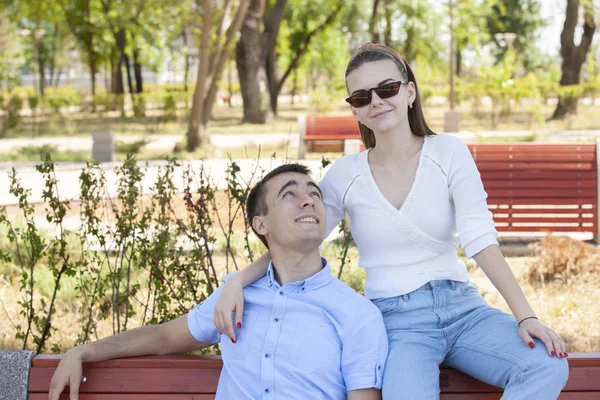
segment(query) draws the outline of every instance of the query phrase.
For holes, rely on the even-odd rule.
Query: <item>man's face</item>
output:
[[[315,250],[324,240],[326,228],[326,214],[320,190],[316,184],[309,176],[295,172],[286,172],[272,178],[265,185],[265,199],[267,206],[267,215],[255,217],[252,222],[257,232],[265,236],[271,250],[275,247],[301,249],[308,252]]]

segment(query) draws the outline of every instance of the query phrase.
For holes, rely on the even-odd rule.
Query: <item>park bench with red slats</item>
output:
[[[152,356],[146,357],[120,359],[96,363],[84,364],[83,372],[87,379],[80,387],[80,400],[213,400],[215,394],[222,364],[218,357],[187,356]],[[564,400],[583,400],[600,399],[600,353],[574,353],[569,356],[569,380],[559,399]],[[441,400],[485,400],[500,399],[501,389],[482,383],[456,370],[443,366],[440,375]],[[29,400],[46,400],[52,375],[62,356],[42,354],[35,357],[32,363],[29,384]],[[59,400],[68,400],[68,388]]]
[[[497,230],[503,232],[578,232],[591,233],[598,243],[599,235],[598,192],[598,170],[597,145],[593,143],[582,144],[526,143],[479,143],[468,145],[480,172],[484,186],[488,194],[488,205],[494,216]],[[299,117],[301,156],[307,151],[343,151],[343,140],[360,139],[356,120],[351,117],[304,117]]]
[[[482,143],[468,145],[478,168],[486,191],[488,195],[487,203],[494,216],[497,230],[516,232],[588,232],[598,238],[598,165],[596,144],[514,143]]]

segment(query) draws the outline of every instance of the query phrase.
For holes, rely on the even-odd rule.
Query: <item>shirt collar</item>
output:
[[[298,291],[305,292],[317,289],[326,285],[333,279],[331,269],[326,259],[321,257],[322,266],[323,268],[318,272],[302,281],[290,282],[281,287],[274,277],[274,267],[272,261],[270,261],[267,271],[267,278],[270,284],[277,289],[281,288],[288,292]]]

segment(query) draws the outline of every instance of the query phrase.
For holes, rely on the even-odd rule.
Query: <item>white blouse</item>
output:
[[[425,138],[413,184],[402,206],[398,210],[386,199],[377,186],[368,163],[368,150],[355,155],[347,155],[333,163],[320,183],[327,212],[327,234],[331,232],[348,211],[351,222],[351,231],[360,253],[359,265],[368,271],[364,294],[369,298],[392,297],[408,293],[433,280],[449,279],[463,282],[469,280],[465,264],[458,258],[456,249],[460,243],[469,258],[491,245],[498,244],[492,216],[486,204],[487,195],[484,191],[479,172],[467,147],[461,140],[449,135],[432,135]]]

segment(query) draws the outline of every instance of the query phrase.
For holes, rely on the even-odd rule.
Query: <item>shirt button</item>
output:
[[[274,322],[279,322],[279,318],[274,318]]]
[[[381,366],[377,366],[379,367],[376,369],[381,370]]]
[[[270,354],[266,353],[268,354],[265,354],[265,358],[270,358]]]
[[[283,291],[280,291],[279,294],[282,295],[284,294]]]
[[[265,391],[265,393],[269,393],[269,389],[267,388],[263,391]]]

